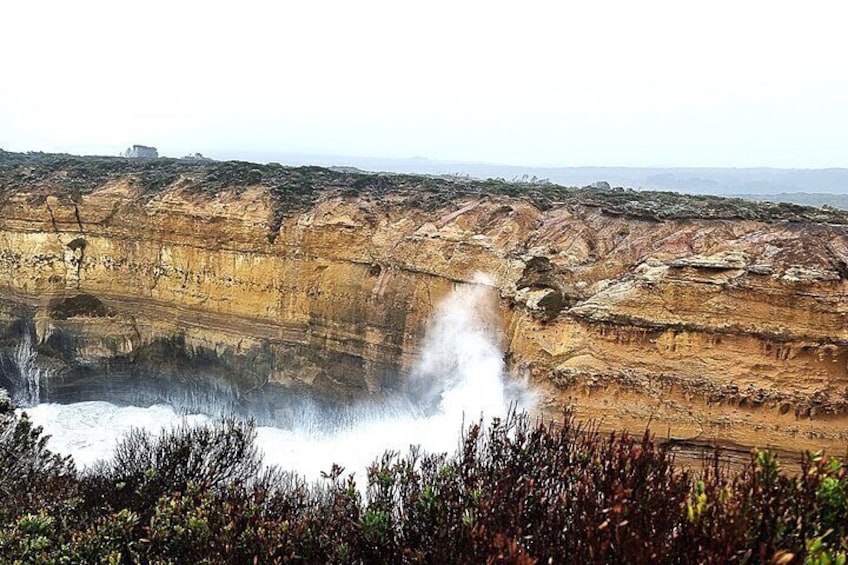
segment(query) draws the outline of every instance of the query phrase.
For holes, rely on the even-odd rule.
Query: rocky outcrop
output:
[[[843,451],[848,440],[847,215],[837,211],[670,194],[392,175],[249,164],[80,158],[0,153],[0,347],[12,352],[24,332],[32,332],[41,355],[57,374],[56,391],[77,394],[97,374],[127,383],[152,373],[162,378],[194,371],[257,396],[270,385],[342,400],[372,396],[400,388],[436,302],[458,284],[474,284],[476,273],[487,273],[500,300],[504,350],[514,377],[531,379],[541,392],[541,411],[554,415],[567,405],[610,428],[643,429],[648,422],[657,434],[681,441],[721,441],[793,450],[826,448]]]

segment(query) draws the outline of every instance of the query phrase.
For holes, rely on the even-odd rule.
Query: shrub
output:
[[[92,469],[84,479],[87,496],[105,496],[104,501],[116,509],[127,507],[147,516],[160,497],[183,492],[193,483],[210,488],[221,488],[234,483],[246,482],[256,477],[261,467],[261,459],[254,443],[255,435],[255,422],[228,418],[205,425],[191,426],[184,424],[165,431],[157,436],[140,429],[132,429],[117,446],[112,460]]]
[[[120,445],[113,460],[78,475],[68,460],[47,452],[39,430],[8,409],[2,421],[3,485],[8,496],[1,501],[0,560],[5,563],[539,563],[780,563],[845,564],[848,559],[848,480],[844,461],[808,453],[795,473],[786,471],[772,452],[755,452],[744,469],[733,472],[723,465],[718,451],[697,474],[676,467],[672,456],[649,435],[603,434],[591,426],[577,424],[569,414],[557,425],[531,421],[527,415],[513,414],[488,426],[474,425],[466,430],[456,454],[387,453],[369,468],[363,490],[338,466],[312,484],[278,469],[262,469],[254,444],[254,424],[229,418],[200,427],[178,427],[157,437],[134,431]],[[30,478],[40,486],[23,487]]]
[[[46,444],[49,436],[42,435],[42,429],[34,425],[25,412],[17,413],[10,399],[4,394],[0,394],[0,501],[0,520],[5,524],[26,513],[37,513],[42,510],[49,510],[73,498],[76,488],[76,472],[70,457],[63,457],[48,450]]]

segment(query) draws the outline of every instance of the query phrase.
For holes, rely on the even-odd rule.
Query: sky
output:
[[[195,152],[219,158],[237,154],[285,152],[399,158],[421,156],[433,159],[541,166],[764,166],[797,168],[848,167],[848,8],[835,1],[579,1],[349,1],[73,1],[5,0],[0,8],[0,149],[115,154],[134,143],[158,146],[161,155],[178,156]]]

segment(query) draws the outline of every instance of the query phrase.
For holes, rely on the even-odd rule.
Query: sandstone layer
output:
[[[189,163],[164,159],[141,161],[0,153],[0,344],[9,359],[24,334],[31,331],[39,353],[68,387],[102,373],[131,378],[134,365],[201,371],[235,386],[246,395],[274,383],[289,390],[311,390],[339,400],[376,396],[401,387],[436,303],[457,285],[474,284],[476,273],[488,274],[502,314],[502,345],[513,378],[529,378],[540,392],[540,409],[551,416],[570,405],[580,417],[600,418],[602,428],[643,430],[647,423],[658,435],[682,442],[721,442],[794,451],[823,448],[842,453],[848,444],[848,232],[848,216],[836,211],[659,193],[516,184],[233,163]]]

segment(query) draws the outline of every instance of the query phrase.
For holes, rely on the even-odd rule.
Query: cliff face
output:
[[[841,451],[848,441],[848,306],[845,301],[848,254],[847,218],[838,212],[664,194],[580,190],[461,180],[363,174],[228,163],[137,162],[0,154],[0,345],[9,359],[24,332],[33,331],[40,356],[58,376],[56,390],[77,394],[98,374],[132,382],[140,368],[165,376],[176,369],[213,376],[248,394],[274,383],[295,391],[309,390],[336,399],[359,398],[400,388],[436,302],[457,284],[472,284],[476,273],[488,274],[500,299],[504,332],[502,344],[515,377],[528,376],[541,392],[541,410],[554,415],[569,404],[582,416],[602,418],[602,427],[641,430],[648,421],[658,434],[691,441],[716,440],[792,450],[827,448]]]

